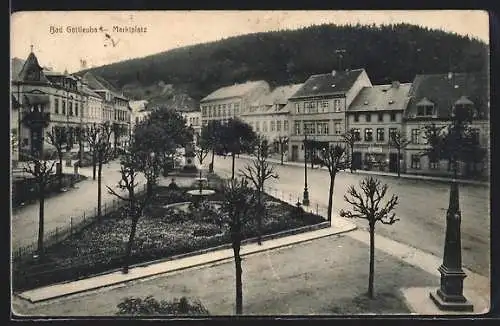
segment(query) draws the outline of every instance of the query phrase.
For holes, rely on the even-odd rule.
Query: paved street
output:
[[[448,206],[449,194],[449,185],[441,182],[419,180],[401,179],[391,177],[377,176],[382,181],[389,185],[388,195],[393,194],[399,195],[399,204],[395,210],[400,220],[393,225],[387,225],[377,224],[376,233],[409,245],[433,254],[442,258],[444,242],[446,210]],[[463,261],[464,265],[473,271],[484,276],[489,276],[490,246],[490,197],[489,188],[482,186],[460,185],[460,205],[462,213],[462,235]],[[304,169],[300,167],[291,165],[274,165],[279,176],[278,180],[270,179],[267,184],[276,189],[285,196],[291,196],[302,199],[302,193],[304,186]],[[316,204],[324,209],[327,205],[328,199],[329,176],[327,171],[308,168],[308,179],[311,207],[315,210]],[[350,172],[341,172],[336,178],[334,192],[334,212],[338,213],[341,209],[350,209],[349,205],[342,199],[350,184],[358,185],[364,175],[351,174]],[[224,158],[216,156],[214,167],[216,173],[230,177],[231,173],[231,157]],[[242,158],[236,160],[236,171],[244,166],[250,160]],[[367,228],[367,223],[363,220],[354,220],[356,224],[362,228]]]
[[[88,179],[77,184],[78,189],[71,189],[67,192],[56,195],[45,200],[45,233],[49,233],[59,227],[68,227],[71,216],[80,218],[85,211],[87,216],[94,216],[97,205],[97,181],[92,180],[92,167],[80,168],[80,173],[88,177]],[[38,230],[39,207],[38,202],[20,208],[13,212],[11,219],[11,231],[12,247],[14,251],[20,247],[36,242]],[[106,186],[115,187],[120,179],[119,163],[115,161],[103,166],[102,201],[103,207],[110,204],[113,200],[118,201],[116,197],[108,193]],[[138,181],[141,186],[145,183],[141,176]],[[73,168],[64,167],[67,169],[72,169],[64,172],[71,173]]]
[[[243,258],[243,310],[245,314],[335,314],[376,312],[399,313],[410,313],[401,299],[400,289],[405,287],[422,286],[438,286],[439,278],[379,250],[376,251],[375,291],[378,299],[373,301],[363,299],[367,289],[369,249],[367,245],[350,237],[346,234],[324,238],[275,250],[250,255]],[[23,314],[49,316],[109,316],[117,312],[116,305],[124,298],[130,296],[144,297],[150,295],[159,300],[171,299],[182,296],[200,299],[212,315],[229,315],[234,313],[234,263],[232,261],[206,267],[196,268],[123,284],[112,288],[108,288],[37,304],[30,304],[26,301],[14,297],[14,311]]]

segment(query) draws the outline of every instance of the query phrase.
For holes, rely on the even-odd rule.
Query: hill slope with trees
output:
[[[407,24],[372,26],[357,25],[353,26],[319,25],[293,30],[250,34],[197,45],[179,48],[149,56],[89,69],[80,72],[90,71],[103,77],[125,91],[128,96],[137,99],[146,99],[158,96],[151,85],[156,85],[160,82],[174,85],[176,89],[197,101],[222,86],[252,80],[265,79],[272,86],[304,82],[310,75],[329,72],[339,68],[339,61],[335,50],[346,49],[341,69],[364,67],[374,84],[387,83],[393,80],[404,82],[410,82],[416,74],[431,73],[488,71],[488,46],[479,40],[457,35]]]

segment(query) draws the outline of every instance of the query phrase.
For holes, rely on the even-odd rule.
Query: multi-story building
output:
[[[147,107],[148,101],[144,100],[140,100],[138,101],[129,101],[129,105],[131,109],[131,119],[130,132],[132,133],[136,125],[148,118],[151,112],[151,111],[147,109]]]
[[[270,147],[271,152],[279,153],[281,144],[287,144],[290,133],[290,123],[289,119],[290,113],[290,106],[287,106],[288,100],[303,84],[295,84],[276,87],[271,93],[263,96],[249,106],[248,110],[241,114],[241,119],[250,125],[256,133],[265,138],[271,146]],[[284,151],[287,151],[288,147],[287,145]]]
[[[103,99],[103,122],[108,122],[112,124],[113,131],[111,140],[116,148],[122,148],[128,144],[130,136],[131,112],[127,97],[120,93],[110,84],[105,80],[100,77],[88,72],[82,77],[83,82],[91,88],[93,92],[99,94]]]
[[[250,104],[254,102],[261,96],[269,93],[269,84],[265,81],[251,81],[241,84],[237,84],[220,88],[207,96],[200,101],[202,124],[204,125],[211,120],[218,120],[224,122],[231,118],[240,117],[241,114],[248,111]]]
[[[428,156],[422,155],[429,146],[425,138],[424,129],[426,125],[446,126],[451,124],[451,118],[457,108],[471,110],[473,114],[473,120],[470,126],[477,136],[480,145],[489,154],[489,83],[487,74],[471,73],[447,73],[449,74],[416,75],[409,93],[409,103],[405,112],[404,121],[406,138],[411,142],[406,148],[406,173],[444,175],[451,175],[453,171],[446,160],[432,162]],[[488,154],[483,161],[476,164],[460,164],[460,176],[472,172],[478,172],[484,175],[488,173]]]
[[[310,140],[327,143],[341,141],[347,127],[346,110],[363,87],[368,87],[372,86],[371,82],[364,69],[356,69],[329,73],[311,76],[295,94],[289,98],[290,112],[290,123],[291,131],[289,143],[289,160],[296,161],[303,161],[305,156],[304,145],[305,135]]]
[[[48,156],[51,146],[43,142],[45,133],[53,128],[67,128],[69,132],[70,147],[78,141],[76,135],[81,126],[83,110],[84,95],[79,91],[76,78],[69,75],[46,71],[40,66],[34,52],[30,53],[18,75],[12,77],[12,94],[20,105],[18,121],[19,137],[19,152],[39,157]]]
[[[408,94],[411,84],[408,83],[402,84],[396,81],[388,85],[379,85],[363,88],[356,97],[349,107],[347,112],[348,120],[347,125],[349,130],[353,130],[356,140],[353,149],[353,154],[352,161],[354,169],[370,169],[374,168],[383,171],[397,172],[398,153],[397,149],[390,146],[391,135],[401,131],[403,114],[408,102]]]

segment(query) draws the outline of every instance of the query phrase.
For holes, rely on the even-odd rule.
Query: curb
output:
[[[42,302],[95,290],[120,284],[125,284],[129,282],[147,278],[162,274],[167,274],[187,269],[212,265],[225,261],[230,261],[234,257],[224,257],[201,263],[176,268],[166,271],[158,271],[160,272],[140,276],[127,280],[121,280],[98,286],[92,288],[84,289],[47,298],[37,300],[33,300],[21,294],[37,289],[28,290],[17,294],[17,296],[32,303]],[[219,246],[200,250],[167,258],[149,262],[132,265],[129,269],[145,267],[155,264],[199,255],[220,250],[226,250],[231,248],[231,243]],[[262,237],[263,240],[268,239],[281,238],[285,236],[308,232],[326,228],[331,226],[331,223],[327,221],[313,225],[280,232],[275,234],[267,235],[267,238]],[[330,236],[342,234],[356,229],[357,228],[354,224],[351,228],[337,232],[327,234],[308,239],[300,240],[290,243],[281,244],[274,247],[260,249],[247,253],[240,254],[243,257],[262,252],[281,248],[322,238]],[[79,280],[85,279],[116,273],[123,269],[120,268],[99,274],[95,274],[89,277],[83,278]],[[258,241],[257,238],[250,238],[241,243],[242,245]],[[71,283],[77,281],[76,280],[53,284],[48,286],[60,285]]]

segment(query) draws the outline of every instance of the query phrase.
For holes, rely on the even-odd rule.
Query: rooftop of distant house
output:
[[[404,110],[408,102],[408,94],[412,83],[402,83],[396,81],[391,84],[383,85],[375,85],[371,87],[364,87],[355,98],[349,107],[347,111],[376,111],[399,110]]]
[[[268,85],[266,81],[261,80],[257,81],[249,81],[244,83],[238,84],[222,87],[211,93],[200,101],[200,102],[237,97],[241,97],[245,95],[256,87]]]

